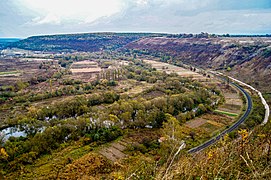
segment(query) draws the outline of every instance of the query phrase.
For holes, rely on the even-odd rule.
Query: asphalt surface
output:
[[[245,112],[240,119],[236,122],[230,127],[222,132],[217,136],[211,139],[196,147],[189,150],[188,149],[188,153],[195,153],[200,151],[210,146],[220,140],[224,135],[229,133],[238,128],[246,119],[249,115],[252,109],[252,100],[250,96],[243,88],[236,84],[232,82],[229,83],[231,84],[238,88],[244,95],[247,101],[247,108]]]

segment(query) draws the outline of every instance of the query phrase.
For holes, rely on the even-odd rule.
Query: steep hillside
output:
[[[271,38],[248,37],[224,38],[170,38],[160,37],[152,38],[146,37],[128,44],[122,49],[126,51],[129,50],[137,50],[138,54],[143,54],[152,55],[163,58],[161,60],[168,60],[162,56],[168,56],[172,57],[171,61],[175,61],[175,63],[182,62],[207,69],[227,70],[228,73],[257,87],[263,90],[269,90],[268,83],[271,79]]]
[[[31,37],[12,44],[8,47],[12,47],[30,50],[41,51],[63,52],[78,51],[88,51],[93,52],[101,50],[114,50],[142,37],[149,36],[160,36],[159,34],[143,33],[87,33],[83,34],[69,34],[57,35],[35,36]]]

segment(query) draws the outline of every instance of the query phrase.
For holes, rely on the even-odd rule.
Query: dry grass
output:
[[[93,61],[85,60],[86,61],[81,61],[73,63],[71,67],[72,74],[73,73],[98,73],[102,70],[100,69],[102,68],[98,67],[98,63]]]
[[[73,63],[73,67],[75,65],[96,65],[97,67],[97,62],[86,60],[82,61],[81,61]]]
[[[157,61],[149,60],[144,60],[144,62],[145,62],[152,65],[152,67],[158,69],[156,70],[165,71],[167,73],[176,73],[181,76],[184,77],[190,77],[194,79],[203,79],[205,80],[206,78],[200,74],[189,70],[184,68],[173,65],[170,64]]]
[[[86,61],[81,61],[73,63],[71,67],[72,74],[73,73],[97,73],[101,71],[102,70],[99,66],[98,68],[98,64],[97,62],[85,60]]]
[[[271,175],[270,157],[270,147],[271,143],[269,138],[270,136],[270,131],[263,132],[259,129],[254,131],[251,135],[245,130],[239,132],[239,136],[243,137],[233,142],[226,137],[225,139],[220,141],[217,145],[204,151],[192,155],[182,155],[176,164],[175,163],[170,173],[167,174],[166,179],[270,179]],[[157,179],[164,176],[164,172],[160,171],[157,176]],[[268,126],[270,127],[270,122]]]
[[[100,67],[96,67],[94,68],[87,68],[75,69],[71,69],[72,73],[97,73],[101,71],[101,68]]]
[[[153,86],[155,85],[153,84],[152,84],[145,82],[138,82],[135,80],[127,80],[129,81],[125,81],[125,86],[123,83],[121,87],[125,88],[126,89],[128,90],[122,94],[133,95],[139,94],[141,93],[145,90],[152,87]]]
[[[53,152],[52,154],[43,156],[35,161],[36,162],[32,165],[25,166],[20,170],[11,174],[10,175],[4,178],[12,180],[15,179],[34,179],[38,178],[39,179],[56,179],[57,176],[60,171],[64,171],[65,173],[66,166],[70,164],[70,163],[74,163],[73,160],[78,159],[85,155],[91,151],[91,147],[89,146],[81,146],[79,142],[74,144],[60,150],[57,152]]]
[[[186,122],[185,125],[186,126],[195,130],[199,132],[203,132],[205,133],[201,135],[203,136],[213,134],[218,131],[221,130],[223,130],[226,126],[231,124],[233,122],[233,118],[220,114],[216,114],[208,113],[194,119]]]
[[[188,126],[190,128],[196,128],[206,123],[207,121],[208,120],[198,117],[195,118],[195,119],[188,121],[185,123],[185,126]]]
[[[58,174],[57,178],[62,179],[75,179],[73,180],[80,179],[100,179],[101,175],[109,173],[112,166],[105,158],[96,154],[94,154],[90,153],[86,155],[77,160],[76,160],[70,164],[69,164]]]
[[[216,122],[216,121],[209,120],[206,122],[214,126],[219,127],[223,127],[224,125],[224,124]]]
[[[243,101],[240,95],[238,90],[235,87],[226,85],[225,83],[219,83],[218,85],[217,83],[217,88],[219,88],[223,95],[225,100],[224,104],[220,105],[217,110],[222,111],[223,111],[235,114],[240,114],[242,110],[243,106]]]
[[[0,77],[11,76],[20,76],[21,75],[20,72],[16,71],[10,71],[6,72],[0,72]]]
[[[44,59],[26,58],[28,59],[1,59],[0,64],[0,84],[3,85],[13,85],[18,81],[28,82],[31,78],[36,77],[36,78],[40,76],[43,77],[50,76],[53,74],[58,71],[59,67],[56,60]],[[48,69],[41,69],[39,68],[42,63],[48,63]]]

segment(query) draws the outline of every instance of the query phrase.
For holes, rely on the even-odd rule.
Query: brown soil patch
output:
[[[207,123],[211,124],[218,127],[222,127],[223,125],[224,124],[220,123],[214,121],[208,120]]]
[[[242,106],[241,105],[231,104],[226,104],[222,105],[222,106],[218,108],[218,110],[227,112],[239,114],[241,110]]]
[[[226,92],[228,93],[224,93],[225,98],[232,99],[239,99],[240,98],[238,94],[236,93],[230,93]]]
[[[234,120],[234,118],[224,115],[220,114],[206,114],[200,117],[207,120],[211,120],[216,122],[219,123],[226,125],[231,124]]]
[[[189,127],[190,128],[196,128],[206,123],[208,121],[206,120],[198,117],[194,119],[186,122],[185,125]]]
[[[226,126],[231,124],[234,120],[233,118],[223,115],[218,114],[214,114],[208,113],[209,114],[205,114],[200,117],[198,117],[185,123],[185,127],[186,126],[190,128],[201,130],[208,133],[212,133],[216,131],[221,130],[221,128],[226,127]]]
[[[218,86],[222,92],[226,102],[217,109],[222,111],[239,114],[241,112],[243,104],[243,102],[240,95],[239,96],[239,91],[235,90],[237,89],[231,86],[227,86],[226,84],[219,84],[219,86]]]
[[[114,162],[115,162],[120,159],[122,159],[126,156],[122,151],[126,148],[126,144],[128,144],[124,141],[119,141],[121,142],[115,142],[110,145],[110,146],[103,149],[102,149],[99,153],[104,156],[108,159]]]
[[[141,143],[146,139],[150,139],[152,140],[157,139],[160,137],[158,129],[140,129],[136,130],[133,130],[127,134],[126,134],[124,138],[119,141],[111,143],[106,146],[102,147],[99,151],[99,153],[109,160],[113,162],[115,162],[127,157],[127,154],[125,154],[125,149],[126,151],[127,146],[136,144]]]

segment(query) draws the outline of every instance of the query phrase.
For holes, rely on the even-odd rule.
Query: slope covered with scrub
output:
[[[157,57],[161,57],[161,60],[167,62],[173,62],[177,64],[183,63],[192,65],[206,69],[227,70],[227,73],[254,86],[263,90],[269,91],[270,89],[269,83],[271,79],[271,38],[247,37],[242,37],[234,38],[230,37],[202,38],[177,38],[155,37],[156,38],[146,37],[128,44],[121,49],[124,51],[128,51],[142,55],[152,55]]]

